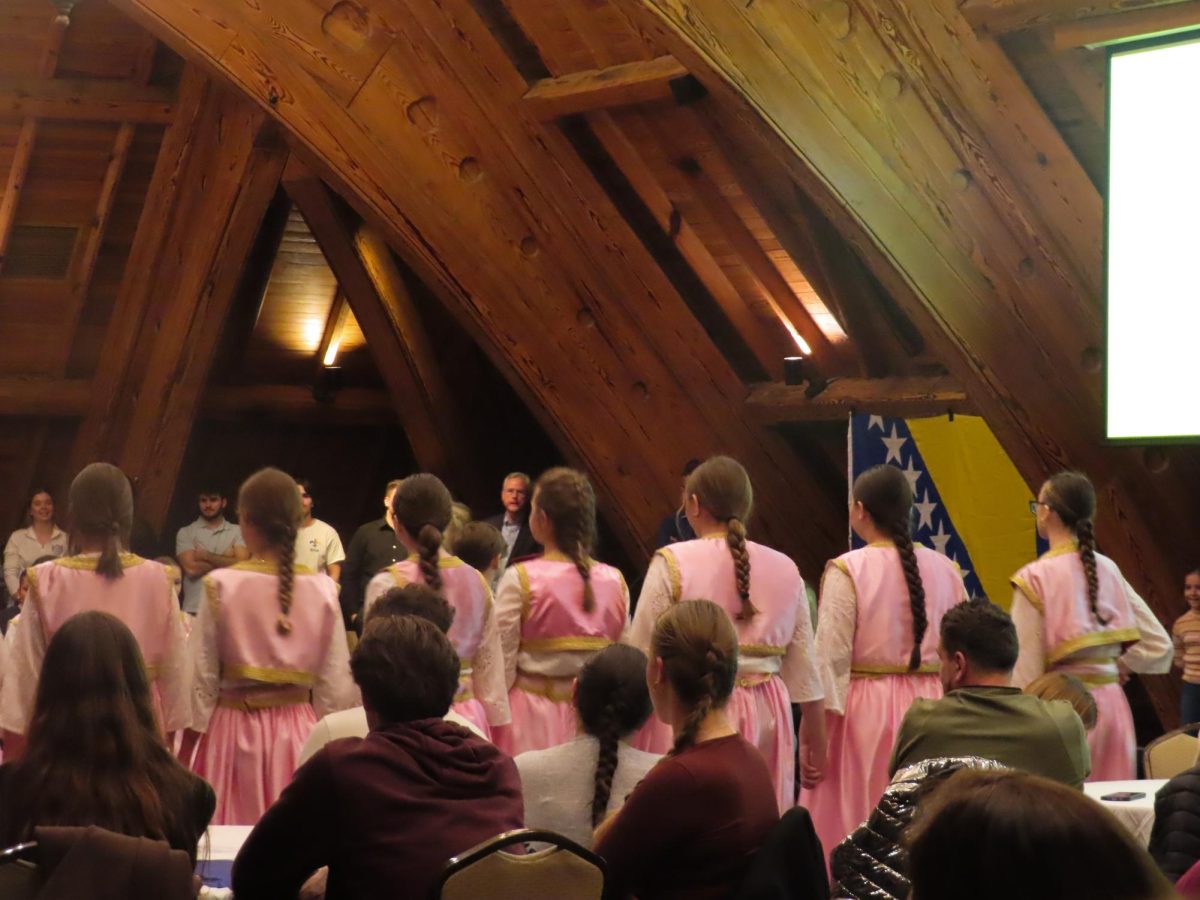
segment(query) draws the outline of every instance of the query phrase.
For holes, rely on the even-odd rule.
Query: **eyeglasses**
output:
[[[1049,509],[1049,505],[1041,501],[1035,499],[1029,501],[1029,509],[1030,513],[1036,515],[1039,506],[1045,506]]]

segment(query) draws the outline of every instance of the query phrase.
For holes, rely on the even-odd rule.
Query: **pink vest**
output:
[[[907,673],[913,638],[913,618],[907,584],[895,545],[880,543],[851,551],[828,563],[845,571],[853,583],[856,597],[856,621],[852,660],[852,675],[865,676]],[[918,544],[914,549],[924,590],[927,625],[921,644],[921,673],[938,671],[937,649],[941,619],[949,609],[964,599],[965,591],[961,573],[952,559]]]
[[[1099,553],[1095,554],[1098,579],[1097,609],[1107,623],[1103,624],[1093,615],[1087,596],[1086,579],[1081,559],[1075,549],[1069,545],[1050,552],[1022,568],[1012,579],[1012,583],[1043,616],[1043,636],[1047,665],[1053,665],[1084,648],[1104,647],[1111,651],[1098,655],[1112,657],[1119,655],[1120,646],[1140,640],[1134,612],[1126,596],[1123,577],[1115,563]]]
[[[547,555],[516,565],[522,596],[522,620],[520,649],[524,652],[565,651],[597,651],[620,639],[626,625],[628,613],[624,580],[618,569],[602,563],[592,562],[589,575],[595,603],[591,613],[583,610],[583,583],[575,566],[567,557],[557,554]]]
[[[127,553],[120,555],[125,574],[111,581],[95,573],[98,557],[86,556],[65,557],[34,567],[29,574],[31,600],[37,607],[47,643],[68,618],[83,611],[99,611],[112,614],[130,628],[139,645],[151,680],[168,652],[173,628],[173,617],[182,615],[175,597],[172,573],[161,564]]]
[[[468,672],[483,640],[483,629],[491,599],[491,593],[482,575],[475,569],[456,557],[447,556],[440,558],[438,563],[443,582],[442,595],[454,610],[455,614],[448,636]],[[391,565],[386,570],[399,588],[411,583],[427,584],[416,559],[409,559]]]
[[[748,620],[737,620],[743,606],[737,591],[733,559],[725,540],[722,536],[675,543],[656,552],[667,562],[671,583],[672,602],[700,599],[708,599],[723,607],[730,615],[738,634],[740,657],[784,656],[791,642],[795,631],[800,602],[807,602],[802,579],[794,562],[784,554],[758,543],[746,541],[750,563],[750,598],[759,613]]]
[[[312,687],[324,662],[341,616],[336,585],[330,577],[298,568],[294,580],[292,601],[288,617],[291,623],[291,633],[283,634],[276,628],[281,610],[278,598],[278,581],[274,565],[250,561],[215,570],[204,578],[206,597],[218,626],[218,641],[222,679],[255,681],[273,685],[285,684]]]

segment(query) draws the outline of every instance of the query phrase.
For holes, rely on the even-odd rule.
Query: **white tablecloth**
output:
[[[1086,794],[1099,802],[1127,827],[1143,846],[1148,846],[1154,821],[1154,804],[1156,792],[1167,783],[1166,779],[1146,780],[1095,782],[1085,783],[1084,788]],[[1101,799],[1102,796],[1123,792],[1132,792],[1143,793],[1144,797],[1129,801],[1106,801]]]

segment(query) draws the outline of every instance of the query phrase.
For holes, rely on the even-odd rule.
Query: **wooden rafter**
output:
[[[101,81],[70,78],[46,80],[0,79],[0,118],[7,119],[29,117],[52,119],[130,123],[170,123],[175,113],[175,99],[171,89],[117,81]]]
[[[564,116],[664,99],[671,97],[671,82],[687,75],[687,71],[673,56],[662,56],[652,60],[623,63],[609,67],[544,79],[533,84],[523,98],[525,106],[538,120],[547,121]]]
[[[86,379],[71,379],[44,377],[0,376],[0,416],[40,416],[63,417],[78,416],[86,413],[91,393],[91,383]]]
[[[960,0],[960,12],[977,31],[995,36],[1014,31],[1045,25],[1054,25],[1086,19],[1119,15],[1133,10],[1177,4],[1188,0]]]
[[[1134,39],[1200,28],[1200,1],[1190,0],[1170,5],[1138,9],[1118,15],[1104,16],[1065,23],[1054,27],[1052,42],[1054,49],[1059,51],[1082,47],[1092,48]]]
[[[8,174],[3,195],[0,199],[0,271],[3,267],[8,245],[15,224],[18,205],[36,139],[37,121],[29,117],[23,121]]]
[[[332,360],[327,361],[326,357],[332,347],[335,358],[341,343],[343,331],[351,310],[346,301],[345,294],[339,286],[334,295],[315,357],[316,362],[318,367],[334,364]]]
[[[395,409],[388,391],[363,388],[343,388],[329,401],[318,401],[310,388],[298,385],[255,384],[246,386],[226,386],[207,391],[201,405],[200,416],[212,420],[243,420],[249,418],[273,422],[290,421],[349,424],[377,424],[394,420]]]
[[[950,413],[971,413],[976,412],[961,387],[949,376],[925,377],[906,376],[891,378],[839,378],[831,380],[826,388],[814,396],[808,397],[805,386],[793,386],[777,383],[757,385],[752,388],[746,402],[747,407],[756,419],[766,425],[808,421],[843,420],[852,412],[867,412],[880,415],[899,417],[935,416]]]

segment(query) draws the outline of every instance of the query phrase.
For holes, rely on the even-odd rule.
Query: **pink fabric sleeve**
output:
[[[649,656],[652,636],[657,620],[670,608],[672,597],[669,568],[666,559],[657,553],[653,558],[647,571],[632,622],[622,642],[635,647]]]
[[[494,601],[490,590],[481,574],[486,596],[481,642],[473,661],[472,686],[476,698],[483,704],[489,725],[497,726],[511,723],[511,714],[508,701],[508,685],[505,672],[505,657],[501,644]]]
[[[515,682],[518,652],[520,647],[522,608],[522,592],[518,572],[515,566],[511,566],[503,574],[497,586],[494,607],[494,616],[503,658],[506,690],[511,688]]]

